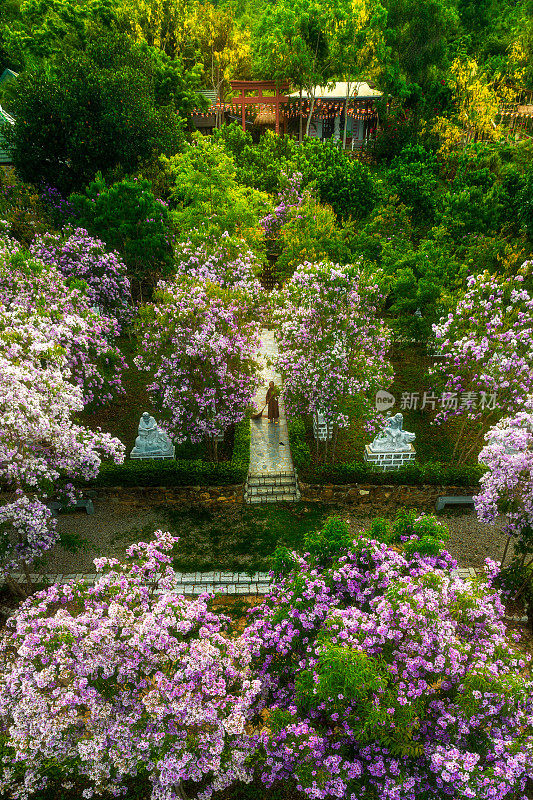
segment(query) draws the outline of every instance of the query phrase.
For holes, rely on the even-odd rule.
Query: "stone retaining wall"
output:
[[[96,489],[91,494],[100,501],[113,500],[132,505],[138,504],[145,505],[147,501],[167,505],[180,505],[188,503],[200,503],[217,505],[230,504],[242,504],[244,500],[244,484],[216,487],[197,486],[177,487],[105,487]]]
[[[479,491],[479,486],[466,487],[425,485],[420,486],[351,484],[339,485],[330,484],[320,485],[308,484],[298,481],[302,502],[328,502],[358,506],[364,511],[381,513],[389,508],[393,510],[401,506],[413,506],[428,511],[434,511],[437,497],[449,495],[473,495]],[[190,503],[199,503],[211,505],[240,504],[244,503],[244,484],[217,487],[194,486],[182,487],[104,487],[84,493],[101,501],[112,500],[131,505],[139,504],[144,506],[149,502],[165,505],[180,505]]]
[[[403,506],[420,508],[426,511],[434,511],[437,498],[448,495],[469,496],[476,494],[479,490],[479,486],[468,487],[423,485],[417,486],[395,485],[380,485],[352,484],[336,485],[332,484],[318,485],[309,484],[298,481],[302,502],[332,502],[357,506],[368,512],[375,510],[381,513],[389,507],[393,509]]]

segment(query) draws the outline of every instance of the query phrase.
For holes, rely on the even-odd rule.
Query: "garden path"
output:
[[[283,399],[279,398],[280,414],[279,424],[270,424],[265,414],[257,420],[251,419],[250,462],[249,472],[245,494],[245,501],[251,503],[280,502],[293,502],[299,499],[295,472],[290,451],[286,418]],[[277,385],[281,385],[281,376],[276,370],[276,362],[278,354],[278,347],[272,331],[263,329],[261,335],[261,344],[257,359],[260,365],[260,386],[253,400],[258,411],[263,407],[269,381],[273,380]]]

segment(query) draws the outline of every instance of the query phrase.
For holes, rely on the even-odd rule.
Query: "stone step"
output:
[[[294,468],[286,470],[271,472],[266,473],[261,471],[253,472],[249,472],[248,479],[275,478],[280,478],[287,477],[294,478],[295,474]]]
[[[245,491],[245,497],[260,496],[280,496],[288,494],[297,494],[298,492],[297,487],[293,484],[292,486],[282,487],[251,487]]]
[[[277,495],[258,495],[247,497],[245,495],[245,503],[257,505],[271,503],[295,503],[299,501],[300,497],[294,493],[289,494]]]
[[[250,487],[271,486],[290,486],[295,485],[295,480],[294,476],[290,477],[286,477],[276,478],[272,477],[258,478],[249,478],[246,484]]]

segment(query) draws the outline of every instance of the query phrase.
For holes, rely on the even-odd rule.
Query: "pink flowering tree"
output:
[[[170,565],[175,538],[158,530],[152,542],[131,545],[125,565],[107,558],[96,559],[97,578],[93,588],[81,582],[52,587],[29,598],[9,622],[0,639],[0,712],[2,748],[0,791],[14,797],[38,796],[41,791],[76,787],[79,797],[125,794],[130,778],[150,780],[152,800],[174,800],[184,797],[183,783],[190,784],[198,800],[203,800],[236,781],[248,781],[252,778],[246,760],[253,746],[244,729],[261,685],[250,671],[251,652],[246,641],[231,635],[227,618],[210,611],[208,594],[189,601],[172,591],[174,574]]]
[[[478,454],[485,433],[502,415],[509,416],[519,410],[533,386],[533,297],[524,286],[524,277],[532,262],[526,262],[522,268],[523,274],[503,279],[487,273],[469,277],[466,290],[453,311],[433,326],[437,349],[445,358],[433,368],[434,387],[440,390],[439,411],[435,419],[436,424],[451,420],[456,422],[456,442],[453,455],[458,461],[466,461]]]
[[[284,380],[284,395],[289,413],[323,415],[333,442],[329,455],[333,461],[338,430],[349,426],[354,407],[364,420],[369,434],[382,418],[373,406],[375,393],[378,389],[390,385],[393,377],[392,367],[387,355],[390,344],[390,338],[378,315],[382,299],[377,284],[369,280],[355,267],[322,262],[318,264],[303,263],[277,297],[276,328],[280,354],[278,364]]]
[[[44,263],[22,250],[16,242],[2,239],[0,243],[0,303],[11,313],[31,314],[35,311],[44,320],[49,322],[51,339],[63,349],[71,375],[70,380],[82,389],[85,404],[102,405],[123,393],[122,376],[126,363],[119,349],[113,343],[120,331],[118,320],[94,310],[86,282],[73,278],[67,279],[56,266]]]
[[[74,279],[83,280],[87,285],[87,297],[90,305],[97,308],[106,315],[115,318],[122,323],[132,318],[130,282],[126,273],[126,265],[116,252],[107,252],[105,244],[100,240],[90,236],[84,228],[65,228],[61,234],[48,233],[36,236],[30,248],[31,254],[48,266],[56,267],[67,280]]]
[[[176,277],[183,276],[205,283],[214,283],[225,289],[239,290],[246,299],[251,313],[259,313],[263,300],[263,290],[257,278],[262,268],[261,261],[242,239],[225,232],[219,237],[207,238],[201,245],[196,245],[189,241],[178,245],[176,252]]]
[[[497,566],[488,563],[486,576],[471,583],[450,574],[456,563],[446,552],[423,556],[425,538],[442,538],[437,521],[421,517],[386,532],[394,548],[373,538],[384,531],[383,521],[377,520],[370,532],[354,541],[345,522],[331,518],[321,534],[309,537],[304,555],[286,552],[276,562],[281,570],[263,606],[253,612],[255,621],[247,631],[264,688],[255,706],[255,734],[258,746],[258,770],[267,787],[294,780],[297,790],[309,798],[408,800],[526,800],[526,783],[533,770],[532,660],[513,645],[503,620],[504,609],[498,592],[490,586]]]
[[[43,501],[57,491],[59,483],[65,486],[65,494],[71,502],[75,501],[77,494],[69,482],[77,478],[89,479],[97,475],[103,454],[120,463],[123,459],[124,448],[119,441],[100,431],[94,432],[74,423],[73,416],[85,408],[81,388],[72,383],[68,359],[68,349],[63,345],[75,332],[72,319],[63,320],[38,307],[32,311],[19,304],[11,304],[10,309],[0,304],[0,482],[7,491],[4,502],[0,507],[0,568],[5,574],[22,565],[31,589],[29,564],[58,540],[55,523]],[[7,576],[15,593],[24,594],[21,588]]]
[[[257,385],[255,355],[259,348],[259,324],[250,320],[247,311],[247,295],[241,292],[224,290],[216,283],[201,284],[179,275],[173,282],[160,282],[153,303],[141,309],[138,326],[139,356],[134,360],[138,366],[154,373],[150,388],[170,418],[166,426],[171,437],[179,444],[189,438],[194,443],[207,442],[212,460],[217,460],[217,437],[229,426],[242,420],[250,407]]]
[[[481,488],[475,499],[475,506],[480,520],[491,525],[501,513],[506,515],[504,531],[507,535],[507,542],[501,562],[503,566],[510,542],[514,540],[514,550],[524,563],[527,556],[533,554],[533,396],[529,395],[522,410],[502,419],[488,431],[485,437],[485,444],[480,453],[479,460],[487,467],[487,471],[480,480]],[[533,564],[532,558],[526,566]]]

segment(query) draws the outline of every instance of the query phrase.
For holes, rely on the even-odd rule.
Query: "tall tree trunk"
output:
[[[311,100],[308,118],[307,117],[306,130],[306,137],[310,136],[309,135],[309,130],[315,103],[315,97],[313,96]]]
[[[338,434],[339,428],[337,424],[334,429],[333,440],[331,455],[331,463],[333,464],[335,460],[335,455],[338,437]]]
[[[15,595],[23,599],[26,599],[26,595],[20,587],[15,581],[9,573],[6,573],[6,581],[9,586]]]
[[[303,129],[302,106],[302,89],[300,86],[299,99],[299,143],[302,143],[303,139]]]
[[[500,562],[500,569],[501,569],[506,557],[511,540],[512,536],[513,535],[509,534],[507,540],[502,558]]]
[[[347,87],[345,103],[344,116],[343,142],[343,150],[347,149],[346,148],[347,130],[347,124],[348,116],[347,114],[351,83],[347,81]]]

